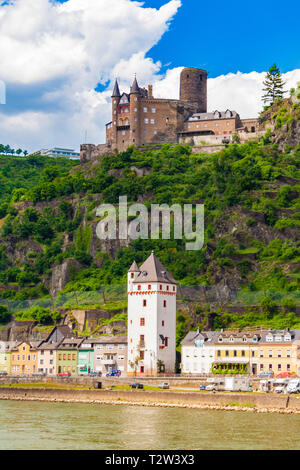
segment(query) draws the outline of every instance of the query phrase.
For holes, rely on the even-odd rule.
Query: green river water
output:
[[[162,408],[116,405],[13,401],[2,400],[0,404],[0,449],[21,450],[41,449],[86,450],[90,449],[123,450],[197,450],[224,449],[228,450],[249,449],[300,449],[300,415],[290,415],[233,411],[206,410],[171,408]]]

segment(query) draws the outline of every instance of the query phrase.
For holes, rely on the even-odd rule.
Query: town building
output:
[[[94,351],[94,371],[101,373],[105,375],[113,370],[118,370],[121,372],[121,376],[126,376],[127,372],[127,336],[102,336],[94,339],[90,339],[93,345]]]
[[[76,160],[80,159],[80,153],[75,151],[74,149],[55,147],[54,147],[50,149],[42,149],[35,151],[28,156],[38,155],[42,155],[54,158],[64,157],[69,159]]]
[[[93,341],[88,339],[85,339],[80,345],[78,351],[78,355],[77,374],[80,375],[87,375],[92,372],[94,371],[94,348]]]
[[[38,357],[38,372],[51,376],[55,376],[57,368],[56,365],[56,357],[57,359],[56,350],[59,348],[60,342],[44,342],[39,345],[37,349]]]
[[[227,371],[244,372],[250,374],[256,375],[257,371],[258,357],[257,359],[258,344],[263,334],[263,330],[254,331],[236,330],[221,331],[214,340],[215,344],[215,359],[212,367],[212,371]]]
[[[218,332],[209,331],[205,332],[198,331],[190,331],[185,337],[181,343],[181,370],[182,374],[211,374],[212,366],[215,360],[215,347],[214,338],[218,336]]]
[[[259,343],[258,354],[258,373],[262,373],[266,372],[273,373],[276,375],[283,373],[288,373],[300,375],[300,330],[294,330],[286,329],[284,330],[268,330],[262,337]]]
[[[64,372],[73,375],[77,375],[78,355],[78,350],[80,346],[84,339],[84,338],[79,339],[77,338],[64,338],[60,343],[56,351],[56,375]]]
[[[8,375],[11,371],[11,349],[18,343],[15,341],[0,341],[0,372],[6,372]]]
[[[28,341],[23,342],[18,342],[15,346],[11,348],[11,374],[16,375],[30,375],[34,373],[38,372],[38,347],[41,343],[41,341]]]
[[[134,262],[128,272],[128,327],[127,331],[128,343],[128,356],[127,375],[145,376],[147,375],[154,376],[161,372],[171,374],[175,373],[176,350],[176,299],[177,283],[153,252],[140,267]]]

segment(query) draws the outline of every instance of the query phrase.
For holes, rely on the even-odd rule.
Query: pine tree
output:
[[[282,80],[282,77],[279,69],[275,63],[270,68],[267,74],[263,83],[264,87],[263,90],[265,93],[262,98],[262,101],[269,106],[272,106],[274,102],[283,98],[284,93],[286,93],[283,88],[285,84]]]

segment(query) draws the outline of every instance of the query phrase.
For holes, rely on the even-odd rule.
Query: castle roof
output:
[[[112,97],[118,97],[120,96],[120,92],[117,80],[116,78],[114,89],[112,95]]]
[[[139,272],[140,270],[136,262],[137,261],[134,261],[131,266],[129,270],[127,271],[130,272]]]
[[[220,119],[227,119],[234,118],[238,115],[236,111],[226,110],[225,112],[221,112],[216,110],[217,111],[206,113],[195,113],[188,117],[186,121],[202,121]]]
[[[140,91],[136,77],[135,77],[132,85],[130,89],[130,93],[140,93]]]
[[[166,283],[177,284],[173,277],[154,254],[153,251],[144,263],[143,263],[139,269],[139,273],[133,283],[152,282],[164,282]]]

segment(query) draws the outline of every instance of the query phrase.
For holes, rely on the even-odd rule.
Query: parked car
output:
[[[279,378],[275,379],[273,384],[274,392],[277,393],[284,393],[285,390],[288,383],[288,379],[282,378]]]
[[[32,376],[43,376],[47,375],[43,372],[36,372],[32,373]]]
[[[140,383],[135,382],[131,384],[130,383],[130,388],[143,389],[144,387],[144,385]]]
[[[101,376],[101,372],[96,372],[92,371],[94,372],[89,372],[89,374],[87,375],[92,376]]]
[[[58,373],[58,376],[71,376],[71,373],[69,372],[62,372]]]
[[[162,382],[157,386],[160,388],[165,389],[169,389],[169,383],[167,382]]]
[[[200,390],[206,390],[206,386],[204,385],[200,385]]]
[[[9,374],[5,371],[0,371],[0,376],[5,376]]]
[[[119,370],[113,370],[109,372],[105,375],[108,377],[117,376],[118,378],[121,374],[121,371]]]

